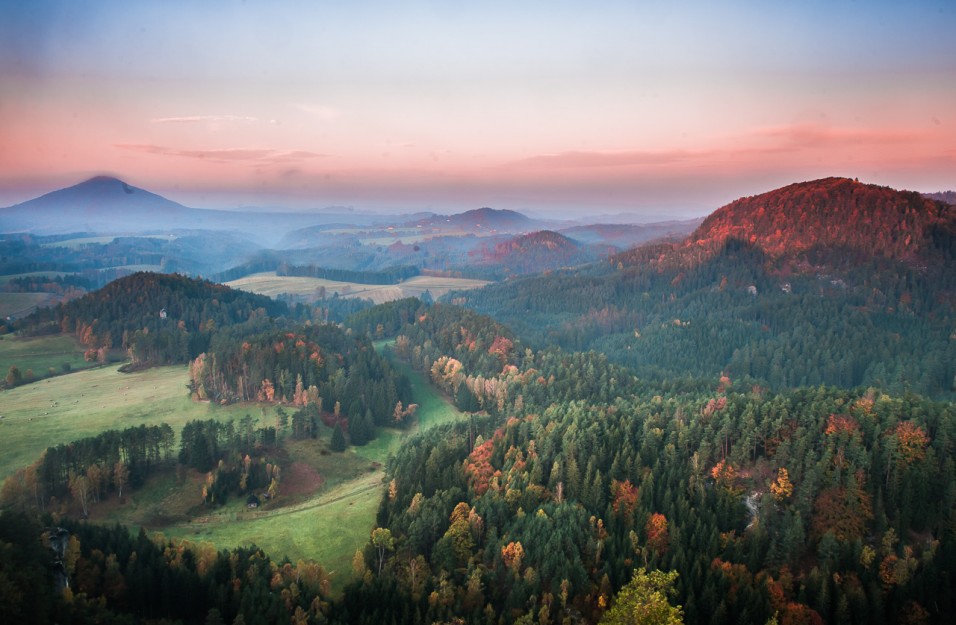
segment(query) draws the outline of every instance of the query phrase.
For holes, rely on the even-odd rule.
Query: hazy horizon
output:
[[[0,1],[0,206],[9,206],[103,173],[189,206],[222,209],[263,205],[294,210],[347,206],[363,212],[457,212],[485,206],[561,218],[617,214],[684,219],[706,214],[735,199],[805,180],[841,175],[895,188],[931,192],[956,188],[956,9],[946,2],[802,3],[774,6],[756,2],[706,3],[497,3],[450,7],[437,2],[390,3],[362,1],[341,6],[310,2],[172,2],[155,4],[40,0],[29,4]]]

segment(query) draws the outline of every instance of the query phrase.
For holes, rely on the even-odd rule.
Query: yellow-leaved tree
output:
[[[674,585],[679,575],[675,570],[667,573],[657,570],[649,572],[642,568],[635,571],[631,581],[619,591],[611,607],[603,616],[600,622],[603,625],[681,625],[683,621],[682,607],[672,605],[668,599],[677,593]]]

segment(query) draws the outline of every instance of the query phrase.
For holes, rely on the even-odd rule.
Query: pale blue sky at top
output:
[[[343,203],[389,210],[486,206],[547,211],[662,210],[706,212],[735,197],[814,177],[849,175],[891,186],[932,190],[956,186],[956,6],[949,2],[406,2],[84,2],[3,2],[0,11],[0,206],[105,171],[194,206],[266,202],[308,207]]]

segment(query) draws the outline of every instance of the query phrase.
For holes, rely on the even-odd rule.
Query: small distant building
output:
[[[247,508],[252,509],[258,508],[260,504],[260,500],[256,495],[252,494],[247,499]]]
[[[159,314],[160,318],[161,319],[165,320],[167,317],[167,312],[165,308],[166,307],[162,308]]]

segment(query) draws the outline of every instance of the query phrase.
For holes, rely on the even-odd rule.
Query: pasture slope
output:
[[[91,509],[91,521],[107,523],[123,522],[136,532],[141,526],[169,537],[209,543],[220,549],[256,544],[277,558],[316,560],[332,573],[333,589],[339,591],[351,578],[351,556],[367,542],[384,488],[384,465],[389,455],[416,432],[462,416],[459,411],[429,385],[422,374],[395,360],[395,367],[410,378],[417,409],[415,424],[409,430],[385,429],[368,445],[337,454],[327,451],[332,432],[323,427],[317,440],[296,441],[286,438],[284,445],[285,460],[280,500],[267,509],[248,510],[242,497],[233,497],[222,507],[207,509],[199,507],[203,476],[193,470],[177,476],[172,470],[152,477],[146,486],[125,496],[123,502],[111,497]],[[0,480],[36,460],[47,446],[88,437],[106,430],[145,424],[170,423],[178,437],[184,424],[191,419],[238,419],[249,413],[264,426],[274,419],[274,407],[255,404],[219,405],[191,401],[187,393],[187,367],[161,367],[124,375],[112,365],[44,380],[2,392]],[[378,341],[375,348],[383,350],[390,341]]]
[[[49,378],[0,392],[2,400],[0,435],[3,441],[3,452],[0,456],[0,479],[4,479],[17,469],[34,462],[47,447],[95,435],[110,429],[122,429],[143,424],[168,423],[178,435],[184,424],[191,419],[238,419],[248,413],[258,418],[262,412],[258,406],[241,405],[225,406],[190,401],[187,389],[187,368],[183,366],[155,368],[128,374],[120,373],[115,365]]]
[[[36,379],[49,376],[52,368],[56,374],[92,367],[95,363],[86,362],[84,358],[84,348],[73,336],[60,335],[23,338],[8,334],[0,337],[0,375],[6,375],[11,366],[16,366],[24,376],[28,370],[32,370]]]
[[[315,494],[292,505],[268,510],[249,511],[238,497],[210,514],[167,526],[162,530],[167,537],[186,538],[198,542],[208,542],[219,548],[256,544],[275,558],[287,557],[293,562],[299,559],[313,559],[332,573],[332,588],[337,593],[352,579],[351,560],[356,550],[362,548],[368,540],[384,489],[384,465],[390,455],[409,437],[424,429],[463,417],[462,413],[428,383],[424,376],[405,363],[393,360],[394,367],[409,378],[415,400],[419,405],[414,426],[408,430],[383,429],[375,440],[362,447],[350,447],[346,452],[308,459],[303,456],[316,445],[309,441],[287,443],[292,460],[306,460],[328,480]],[[324,430],[317,444],[323,448],[327,447],[332,432]],[[377,341],[376,349],[382,350],[393,341]]]

